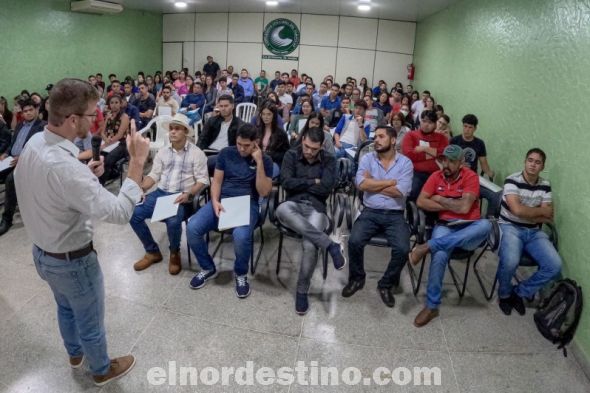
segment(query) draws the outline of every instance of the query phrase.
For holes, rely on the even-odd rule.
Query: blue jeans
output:
[[[510,224],[500,224],[501,232],[501,240],[499,252],[499,264],[497,276],[499,281],[498,294],[500,298],[508,298],[513,290],[512,279],[519,264],[524,250],[539,265],[539,269],[531,276],[516,286],[515,291],[518,296],[525,298],[531,297],[547,283],[556,278],[561,273],[561,259],[546,233],[539,229],[522,227]]]
[[[348,149],[355,147],[356,146],[348,143],[342,142],[341,143],[341,148],[336,148],[335,146],[335,150],[336,158],[340,158],[345,157],[352,159],[345,150]]]
[[[104,292],[103,275],[98,261],[96,252],[91,252],[84,257],[70,260],[62,260],[48,256],[38,246],[33,246],[33,255],[36,268],[40,277],[49,284],[57,304],[57,316],[59,328],[68,355],[72,357],[85,355],[91,372],[95,375],[104,375],[109,371],[110,361],[108,356],[104,322]]]
[[[447,264],[453,249],[458,248],[471,251],[477,249],[488,236],[491,229],[491,224],[488,220],[482,219],[465,226],[450,227],[442,225],[436,225],[432,233],[432,237],[428,242],[431,254],[431,262],[427,287],[427,293],[426,306],[430,309],[436,309],[440,305],[443,280]]]
[[[143,203],[136,206],[130,221],[130,225],[142,243],[146,252],[153,253],[160,252],[158,245],[154,240],[150,230],[145,220],[152,217],[157,199],[162,196],[165,196],[173,194],[159,189],[147,195]],[[166,224],[169,241],[169,250],[176,252],[180,250],[180,246],[182,231],[182,223],[184,216],[184,205],[179,205],[177,215],[162,221]]]
[[[187,227],[187,236],[190,248],[194,253],[201,268],[208,271],[216,269],[214,262],[208,251],[208,244],[205,238],[206,233],[218,228],[218,219],[213,210],[212,203],[210,200],[206,205],[199,209],[189,220]],[[253,246],[252,241],[252,234],[259,217],[259,208],[258,201],[251,201],[250,208],[250,225],[238,227],[234,228],[232,234],[236,259],[234,266],[234,273],[239,276],[248,274],[248,266]]]

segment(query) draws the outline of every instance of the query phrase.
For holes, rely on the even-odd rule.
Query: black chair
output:
[[[258,220],[252,233],[252,241],[253,245],[250,258],[250,272],[252,275],[255,274],[256,270],[264,245],[264,237],[263,226],[266,220],[268,214],[269,208],[270,195],[260,207],[260,211],[259,215]],[[225,235],[229,235],[233,232],[233,228],[222,231],[216,230],[214,231],[220,234],[220,238],[217,243],[212,256],[214,258],[221,246],[223,242]],[[254,255],[254,236],[257,228],[260,233],[261,242],[255,259]]]
[[[466,250],[459,248],[454,249],[449,257],[448,266],[451,277],[460,297],[463,297],[466,289],[467,281],[472,259],[475,257],[474,265],[478,263],[486,251],[495,252],[499,245],[499,227],[495,218],[489,217],[489,219],[492,224],[492,229],[490,234],[486,240],[480,245],[481,249],[478,254],[476,250]],[[418,209],[418,222],[416,236],[416,240],[418,244],[422,244],[430,239],[433,230],[436,223],[437,214],[428,214],[421,209]],[[419,274],[416,274],[414,268],[408,260],[408,265],[414,295],[417,295],[420,288],[426,260],[425,255],[420,262]],[[465,272],[461,284],[457,273],[453,267],[453,261],[461,261],[466,260],[465,267]]]
[[[279,232],[279,240],[277,257],[276,274],[278,275],[280,271],[280,267],[282,252],[283,241],[285,236],[296,239],[302,239],[301,235],[282,225],[276,217],[276,209],[279,204],[279,190],[273,190],[269,198],[269,219]],[[329,235],[337,228],[341,226],[344,216],[344,200],[347,198],[341,194],[336,194],[335,197],[336,202],[331,204],[331,208],[328,206],[328,227],[323,231]],[[323,253],[322,270],[322,276],[325,281],[327,277],[328,253],[324,251]]]
[[[475,274],[486,300],[490,301],[493,297],[496,287],[498,283],[498,278],[496,273],[493,284],[489,292],[485,287],[480,271],[477,268],[477,263],[480,261],[478,260],[474,262],[473,269]],[[549,238],[556,250],[558,250],[558,233],[556,228],[554,224],[550,223],[543,224],[542,229],[547,232]],[[538,263],[524,250],[519,263],[519,267],[537,267]],[[515,272],[514,278],[517,282],[521,282],[520,281]]]

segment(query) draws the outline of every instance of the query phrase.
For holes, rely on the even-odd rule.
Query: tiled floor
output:
[[[494,302],[485,301],[474,277],[470,277],[467,295],[460,300],[448,276],[440,317],[422,329],[413,328],[412,322],[423,301],[423,288],[417,299],[411,295],[409,276],[405,270],[402,281],[403,293],[396,296],[397,304],[392,310],[384,306],[376,291],[376,284],[388,258],[387,249],[367,248],[366,263],[369,274],[365,288],[349,299],[339,296],[348,274],[330,269],[327,281],[323,283],[319,268],[313,281],[310,312],[302,318],[294,313],[294,291],[301,245],[295,240],[286,240],[281,273],[275,276],[277,236],[271,227],[266,230],[266,244],[257,273],[251,280],[252,295],[243,301],[236,298],[231,274],[233,249],[230,242],[224,245],[220,263],[222,273],[214,282],[197,291],[189,290],[188,283],[196,267],[188,268],[186,254],[183,249],[183,272],[175,278],[167,274],[167,263],[160,263],[143,272],[134,272],[131,264],[143,254],[140,244],[129,227],[97,223],[95,241],[105,278],[107,298],[107,327],[110,355],[119,355],[131,352],[137,357],[137,365],[129,375],[101,389],[92,384],[87,371],[71,370],[58,333],[54,300],[48,287],[37,275],[31,259],[30,244],[17,215],[17,224],[0,239],[1,258],[0,297],[0,391],[7,392],[171,392],[303,392],[502,392],[589,392],[590,384],[572,356],[566,358],[535,330],[530,311],[525,317],[502,315]],[[150,385],[146,373],[153,367],[168,368],[173,360],[178,367],[240,367],[253,360],[255,367],[294,367],[299,360],[309,366],[336,367],[341,373],[348,367],[357,367],[365,380],[379,367],[395,368],[440,367],[441,384],[437,386],[392,385],[348,386],[314,386],[299,384],[262,386],[219,385],[173,386],[170,378],[161,386]],[[164,225],[151,225],[157,240],[164,244],[165,236]],[[489,274],[496,265],[492,256],[484,265]]]

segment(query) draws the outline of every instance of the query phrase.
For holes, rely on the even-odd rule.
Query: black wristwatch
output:
[[[193,201],[195,195],[190,192],[186,193],[188,194],[188,199],[189,201]]]

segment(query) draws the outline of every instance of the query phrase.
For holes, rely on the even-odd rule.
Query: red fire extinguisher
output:
[[[408,70],[407,78],[408,80],[413,81],[414,79],[415,70],[415,66],[413,64],[409,64],[408,66],[407,64],[407,72]]]

